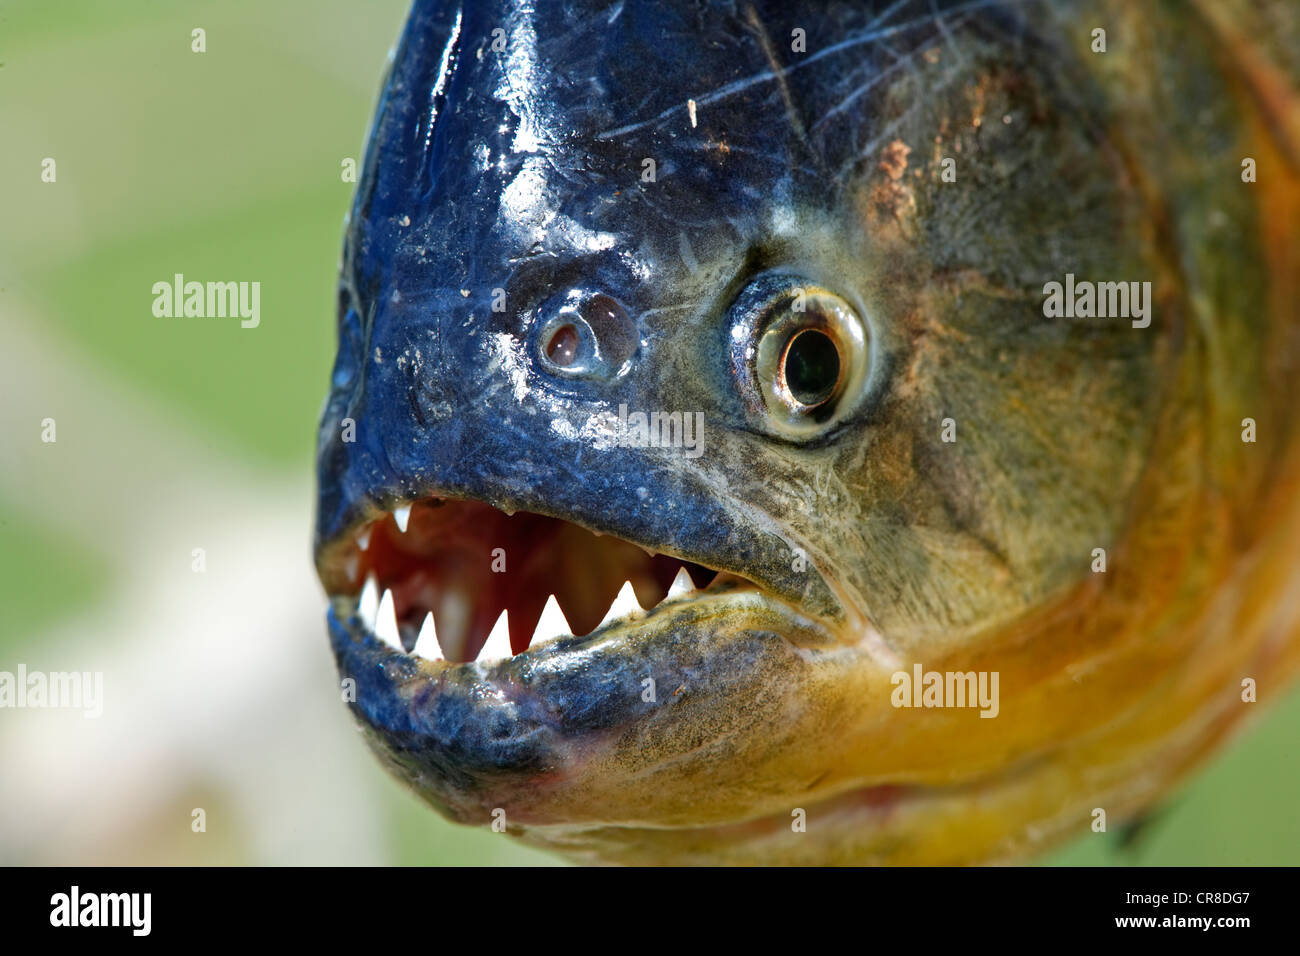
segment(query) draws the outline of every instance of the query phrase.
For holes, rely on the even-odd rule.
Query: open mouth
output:
[[[505,659],[551,641],[633,622],[660,604],[699,598],[702,592],[757,587],[741,577],[670,556],[652,553],[638,545],[555,518],[527,512],[508,514],[480,501],[428,498],[400,507],[361,526],[341,556],[342,585],[336,597],[343,616],[355,616],[364,630],[394,650],[428,660],[456,663]]]

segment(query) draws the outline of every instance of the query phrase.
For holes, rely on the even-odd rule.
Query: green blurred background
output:
[[[228,0],[213,2],[1,0],[0,10],[0,423],[5,441],[0,456],[0,670],[103,670],[105,716],[91,721],[72,711],[0,710],[0,863],[262,863],[545,864],[554,861],[499,834],[448,825],[389,780],[370,757],[338,698],[323,620],[325,602],[309,566],[313,441],[334,345],[335,278],[343,219],[354,187],[340,176],[344,158],[358,159],[383,65],[403,19],[407,0]],[[1084,836],[1046,862],[1084,864],[1290,864],[1300,858],[1300,775],[1294,755],[1300,696],[1278,702],[1171,800],[1129,848],[1116,832]],[[260,281],[261,325],[241,330],[237,319],[155,319],[151,286],[178,272],[197,280]],[[57,443],[40,441],[41,420],[56,419]],[[191,30],[205,29],[207,52],[191,53]],[[192,808],[206,811],[206,833],[191,832]],[[56,160],[57,182],[40,181],[44,158]],[[207,572],[191,570],[194,548],[205,549]]]

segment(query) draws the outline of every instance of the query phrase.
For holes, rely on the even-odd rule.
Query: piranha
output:
[[[1171,3],[1089,2],[417,0],[390,62],[346,230],[337,305],[338,351],[319,434],[315,554],[344,698],[385,766],[448,819],[506,831],[576,861],[645,864],[960,864],[1020,859],[1071,837],[1140,817],[1259,707],[1279,697],[1300,662],[1300,431],[1293,388],[1300,373],[1300,21],[1292,4],[1247,0]],[[1065,283],[1090,304],[1062,308]]]

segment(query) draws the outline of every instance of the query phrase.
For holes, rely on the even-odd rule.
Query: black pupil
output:
[[[787,388],[792,396],[804,405],[817,405],[829,398],[838,381],[840,370],[839,354],[834,341],[826,334],[818,330],[805,330],[796,334],[787,347],[784,365],[784,374]]]

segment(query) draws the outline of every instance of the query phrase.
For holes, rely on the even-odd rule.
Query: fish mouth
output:
[[[654,550],[653,546],[531,511],[507,511],[480,500],[438,493],[365,515],[318,551],[318,572],[330,596],[329,633],[346,701],[383,765],[441,813],[456,822],[493,826],[498,812],[507,814],[507,829],[534,841],[619,821],[677,828],[700,824],[700,801],[682,781],[684,764],[703,760],[721,772],[745,777],[732,785],[748,800],[756,786],[738,752],[750,747],[766,751],[810,677],[809,648],[841,646],[832,625],[734,569]],[[738,808],[723,786],[703,823],[730,821]],[[784,785],[775,770],[762,788],[771,796]]]
[[[358,635],[426,665],[487,665],[539,650],[548,644],[637,627],[666,606],[751,592],[765,600],[780,600],[741,574],[664,553],[557,517],[526,511],[507,512],[482,501],[428,495],[365,520],[321,553],[321,574],[335,615]]]

